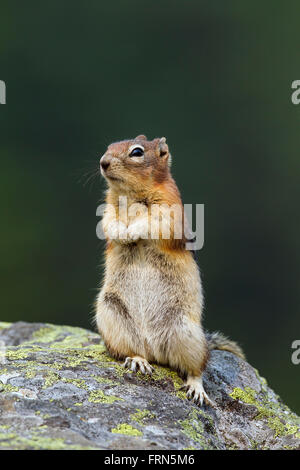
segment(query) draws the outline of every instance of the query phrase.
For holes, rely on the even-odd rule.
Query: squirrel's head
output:
[[[149,142],[145,135],[139,135],[135,139],[117,142],[109,145],[106,151],[100,160],[100,165],[101,173],[107,181],[109,186],[115,189],[141,190],[156,183],[161,183],[169,178],[170,174],[169,170],[171,158],[165,137],[155,139]]]

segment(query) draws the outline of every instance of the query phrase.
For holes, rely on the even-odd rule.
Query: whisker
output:
[[[100,171],[99,164],[97,164],[93,161],[89,163],[90,168],[84,167],[86,168],[78,169],[73,173],[73,176],[77,178],[77,183],[83,185],[81,186],[85,187],[89,184],[91,191],[97,178],[100,182],[100,179],[101,174]]]

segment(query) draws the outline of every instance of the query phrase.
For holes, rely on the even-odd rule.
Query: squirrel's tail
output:
[[[217,349],[218,350],[225,350],[230,352],[245,360],[245,355],[243,351],[239,345],[236,342],[232,341],[222,334],[223,333],[218,332],[208,333],[210,332],[205,332],[206,339],[208,344],[208,349],[211,350]]]

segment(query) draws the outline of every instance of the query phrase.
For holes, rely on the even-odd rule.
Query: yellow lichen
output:
[[[199,418],[199,410],[193,409],[189,414],[188,418],[184,420],[180,420],[177,422],[181,425],[182,433],[186,435],[190,439],[198,443],[202,445],[200,446],[206,447],[205,438],[203,434],[204,430],[204,426],[202,422]]]
[[[47,374],[46,378],[45,376],[45,381],[43,387],[44,389],[50,387],[56,383],[60,380],[60,376],[58,374],[51,371],[48,371]]]
[[[155,418],[156,415],[148,410],[144,409],[144,410],[137,409],[136,413],[130,415],[130,419],[137,422],[138,424],[143,425],[144,425],[144,421],[147,419]]]
[[[142,436],[142,432],[141,431],[137,429],[132,427],[131,425],[125,423],[117,425],[117,428],[114,428],[110,431],[113,433],[128,435],[133,436]]]
[[[270,418],[268,419],[268,423],[269,427],[275,431],[274,437],[281,436],[288,436],[286,435],[296,434],[298,430],[298,426],[294,425],[290,425],[289,423],[284,423],[277,417],[273,417],[275,418]]]
[[[11,347],[6,350],[5,355],[6,359],[13,361],[24,359],[28,357],[28,350],[17,349],[13,349],[13,347]]]
[[[98,376],[93,375],[92,377],[99,383],[108,384],[112,386],[117,385],[119,385],[119,383],[107,378],[105,378]]]
[[[274,437],[293,435],[297,438],[297,432],[299,427],[295,420],[296,419],[290,411],[284,404],[280,406],[267,400],[267,397],[261,397],[259,401],[257,397],[257,392],[249,387],[245,387],[245,390],[236,387],[230,395],[233,399],[238,399],[247,404],[253,405],[258,409],[258,413],[255,419],[258,420],[266,419],[266,422],[270,429],[274,430]]]
[[[18,391],[18,387],[10,385],[11,384],[4,384],[0,383],[0,391],[6,392],[7,393],[16,392]]]
[[[101,390],[97,390],[91,392],[88,398],[88,401],[95,403],[98,403],[111,404],[118,400],[124,401],[120,398],[112,395],[105,395],[103,391]]]

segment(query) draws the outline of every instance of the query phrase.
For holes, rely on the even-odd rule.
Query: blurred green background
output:
[[[299,1],[185,1],[163,0],[159,2],[124,1],[20,2],[4,0],[1,4],[0,33],[0,77],[7,85],[7,105],[0,105],[1,198],[1,320],[47,322],[92,327],[92,305],[100,282],[103,244],[96,237],[96,208],[102,197],[104,182],[98,177],[84,184],[109,142],[144,134],[151,138],[166,135],[173,157],[173,173],[186,203],[205,203],[205,244],[198,257],[202,272],[206,299],[205,327],[211,330],[219,329],[242,344],[250,361],[294,410],[300,412],[300,367],[291,363],[291,342],[300,337],[299,300],[299,235],[300,164],[299,155],[300,106],[291,104],[291,82],[300,78],[299,47]]]

